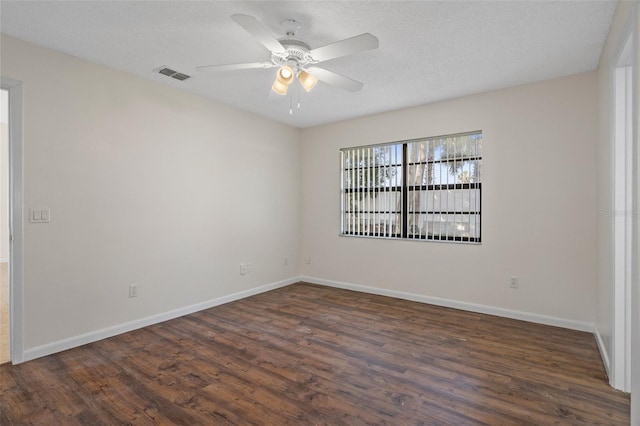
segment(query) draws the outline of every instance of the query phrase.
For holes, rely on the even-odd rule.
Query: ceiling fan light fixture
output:
[[[307,92],[309,92],[314,88],[318,81],[318,79],[304,70],[301,70],[298,76],[298,79],[303,87]]]
[[[288,85],[280,82],[279,78],[276,78],[276,79],[272,87],[273,92],[274,92],[279,95],[283,95],[282,96],[286,95],[288,89]]]
[[[288,65],[284,65],[279,68],[277,75],[277,81],[288,86],[293,80],[294,75],[293,68]]]
[[[282,65],[278,70],[275,81],[271,89],[276,93],[280,95],[286,95],[289,86],[293,80],[294,76],[294,72],[292,67],[288,65]]]

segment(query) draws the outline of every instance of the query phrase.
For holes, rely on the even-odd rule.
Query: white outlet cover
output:
[[[129,297],[132,298],[137,297],[138,295],[138,286],[137,284],[133,284],[129,286]]]

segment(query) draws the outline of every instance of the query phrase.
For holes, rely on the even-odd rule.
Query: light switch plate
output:
[[[29,220],[30,223],[50,223],[50,208],[40,208],[38,209],[30,209]]]

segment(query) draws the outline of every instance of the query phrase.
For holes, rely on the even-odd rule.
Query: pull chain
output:
[[[293,95],[290,91],[289,96],[289,115],[293,115]],[[297,109],[300,109],[301,105],[300,94],[300,88],[296,86],[297,102]]]

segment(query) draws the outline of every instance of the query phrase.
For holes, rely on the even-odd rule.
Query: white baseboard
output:
[[[513,310],[490,306],[416,294],[361,285],[341,282],[306,276],[301,276],[300,280],[305,282],[356,291],[386,296],[452,308],[520,320],[570,329],[594,333],[594,324],[566,319]]]
[[[7,258],[0,258],[0,263],[8,263],[9,261],[9,259]]]
[[[610,361],[607,350],[597,327],[594,328],[594,334],[596,341],[606,372],[607,376],[610,380],[611,376],[610,371],[611,366]]]
[[[295,277],[289,279],[273,283],[214,299],[155,315],[80,335],[47,344],[29,349],[24,352],[20,362],[24,362],[55,353],[114,336],[148,326],[217,306],[289,285],[300,281],[300,277]]]
[[[361,292],[386,296],[474,312],[521,320],[548,325],[594,333],[595,329],[594,324],[495,307],[464,302],[386,289],[329,280],[306,276],[298,276],[218,298],[114,326],[29,349],[24,352],[20,362],[24,362],[107,338],[213,307],[300,282],[305,282]],[[600,336],[596,332],[596,338],[607,372],[609,367],[609,361]]]

